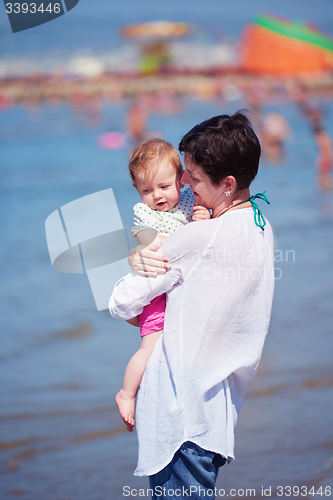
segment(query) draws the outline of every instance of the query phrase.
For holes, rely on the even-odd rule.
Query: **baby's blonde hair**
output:
[[[155,174],[158,167],[158,163],[167,160],[173,165],[178,175],[182,176],[183,169],[178,152],[172,144],[160,138],[152,138],[139,143],[132,151],[129,161],[129,170],[134,186],[135,184],[135,173],[143,173],[145,177],[149,177]]]

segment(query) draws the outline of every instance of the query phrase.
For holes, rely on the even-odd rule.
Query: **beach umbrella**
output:
[[[242,36],[240,62],[242,69],[251,72],[282,75],[297,75],[324,72],[333,68],[333,38],[323,33],[306,23],[281,19],[268,14],[262,14],[257,16],[251,24],[246,27]]]
[[[181,22],[159,21],[131,24],[124,26],[121,30],[122,35],[127,38],[146,39],[146,40],[151,39],[172,38],[182,36],[186,36],[192,32],[192,27],[189,23]]]
[[[143,74],[157,73],[160,69],[165,68],[172,62],[168,44],[171,40],[189,35],[194,30],[191,24],[183,22],[155,21],[142,23],[132,24],[124,26],[121,30],[121,34],[126,38],[131,39],[135,42],[140,45],[141,51],[141,56],[140,68]]]

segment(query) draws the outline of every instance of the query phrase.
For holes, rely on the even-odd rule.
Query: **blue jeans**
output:
[[[150,487],[153,491],[153,500],[178,500],[186,498],[190,498],[191,500],[203,498],[215,499],[215,495],[214,490],[219,468],[226,462],[226,459],[220,455],[214,453],[203,449],[194,443],[186,441],[175,454],[172,461],[163,469],[156,474],[149,477]]]

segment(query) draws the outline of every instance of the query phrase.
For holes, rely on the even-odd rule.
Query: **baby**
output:
[[[134,206],[134,222],[133,233],[137,238],[140,244],[148,246],[152,250],[156,251],[167,237],[189,222],[197,220],[210,219],[211,215],[208,209],[202,206],[193,206],[194,200],[193,193],[189,188],[181,191],[181,177],[183,172],[182,165],[177,150],[169,143],[161,139],[149,139],[137,145],[132,152],[129,162],[129,169],[133,184],[140,196],[142,201]],[[125,371],[122,388],[117,394],[115,400],[121,416],[129,431],[133,430],[134,424],[135,398],[149,358],[153,351],[155,345],[163,330],[166,295],[162,294],[146,306],[139,316],[128,321],[133,325],[139,326],[142,339],[140,347],[130,360]]]

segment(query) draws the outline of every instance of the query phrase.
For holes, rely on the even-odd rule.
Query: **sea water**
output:
[[[132,207],[139,199],[126,171],[129,149],[103,150],[98,147],[98,136],[107,130],[124,131],[127,105],[122,102],[103,106],[99,123],[91,124],[82,116],[73,115],[67,105],[44,105],[35,110],[18,107],[4,111],[0,114],[1,148],[1,310],[1,472],[0,499],[21,498],[25,500],[105,500],[123,497],[126,486],[135,492],[148,487],[147,478],[133,477],[137,455],[136,434],[127,432],[117,412],[113,397],[120,388],[126,363],[139,346],[140,338],[136,328],[112,318],[108,311],[97,311],[86,274],[61,274],[52,269],[45,238],[44,221],[53,211],[75,199],[111,187],[115,195],[124,226],[132,224]],[[332,432],[333,382],[332,356],[333,350],[333,193],[319,191],[315,182],[316,148],[308,126],[292,103],[278,104],[277,110],[288,120],[294,135],[286,144],[285,158],[276,165],[261,161],[260,171],[251,189],[252,194],[265,190],[271,205],[261,207],[272,225],[275,236],[276,284],[271,323],[258,374],[245,400],[236,429],[236,460],[221,469],[217,484],[220,496],[244,497],[248,488],[256,497],[288,495],[288,487],[304,488],[298,492],[323,491],[327,497],[333,476],[333,436]],[[186,98],[181,113],[169,116],[154,114],[149,117],[149,129],[157,131],[176,146],[184,133],[197,123],[215,114],[230,113],[246,106],[246,102],[192,101]],[[326,127],[333,135],[333,105],[327,101]]]

